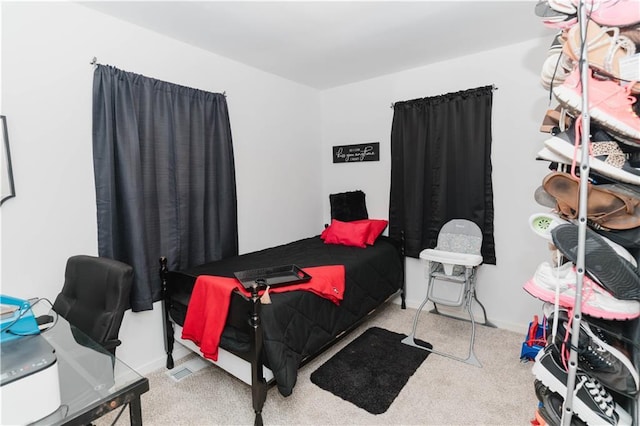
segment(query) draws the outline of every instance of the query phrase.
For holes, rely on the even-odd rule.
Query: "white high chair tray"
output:
[[[472,267],[480,265],[483,260],[483,256],[476,254],[468,254],[456,252],[451,252],[434,249],[426,249],[421,251],[420,258],[424,260],[446,264],[455,265],[460,265],[468,267]]]

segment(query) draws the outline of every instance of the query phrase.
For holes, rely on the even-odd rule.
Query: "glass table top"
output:
[[[60,380],[61,406],[50,415],[34,423],[51,425],[64,424],[73,424],[75,419],[86,421],[87,413],[93,413],[89,417],[96,418],[124,403],[123,395],[133,392],[137,397],[149,389],[148,380],[107,351],[59,315],[52,313],[54,320],[49,328],[42,331],[41,335],[55,350]]]

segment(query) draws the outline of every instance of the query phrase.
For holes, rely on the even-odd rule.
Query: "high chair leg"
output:
[[[467,298],[467,308],[471,321],[471,333],[469,351],[467,359],[463,361],[469,364],[474,365],[478,367],[483,367],[479,361],[476,356],[474,351],[475,335],[476,324],[472,310],[472,297]]]
[[[412,330],[409,336],[406,337],[402,342],[418,347],[423,348],[423,347],[415,343],[415,336],[418,320],[421,312],[423,308],[429,299],[427,290],[427,295],[420,305],[418,309],[414,318],[413,323]],[[430,277],[428,285],[430,285],[434,277]]]
[[[466,358],[457,357],[451,354],[442,352],[420,345],[415,341],[415,337],[417,326],[419,316],[424,306],[429,301],[429,292],[418,309],[414,318],[411,334],[402,340],[402,343],[439,355],[458,361],[466,363],[481,368],[482,366],[475,354],[474,349],[476,324],[472,308],[472,301],[475,297],[473,295],[473,284],[467,289],[467,293],[465,296],[465,302],[468,314],[469,314],[471,325],[471,331],[468,354]],[[430,276],[429,284],[431,286],[433,277]]]

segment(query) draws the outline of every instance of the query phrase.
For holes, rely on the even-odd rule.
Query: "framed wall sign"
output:
[[[15,196],[15,192],[12,169],[9,144],[6,116],[0,115],[0,125],[1,127],[0,132],[2,151],[0,161],[0,168],[1,180],[0,185],[1,191],[0,206],[7,200]]]
[[[369,143],[351,145],[333,146],[333,163],[349,163],[371,161],[379,161],[379,142],[373,142]]]

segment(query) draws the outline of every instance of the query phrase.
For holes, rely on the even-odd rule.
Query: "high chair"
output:
[[[419,307],[414,320],[411,334],[402,341],[403,343],[479,367],[482,366],[474,352],[475,330],[476,322],[473,314],[472,305],[473,299],[481,307],[484,317],[484,324],[488,324],[485,308],[477,299],[475,293],[475,284],[477,267],[482,263],[483,259],[481,254],[482,238],[482,232],[476,224],[466,219],[453,219],[446,223],[441,229],[438,235],[436,248],[423,250],[420,254],[420,258],[426,262],[425,276],[428,280],[427,296]],[[428,301],[432,301],[437,313],[437,303],[448,306],[457,307],[464,306],[469,314],[471,325],[471,333],[468,354],[467,358],[461,358],[421,346],[415,340],[416,329],[420,312]],[[450,291],[446,294],[440,294],[436,292],[437,283],[451,284],[445,289]]]

